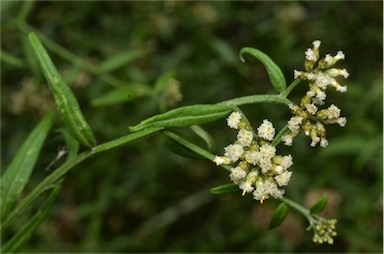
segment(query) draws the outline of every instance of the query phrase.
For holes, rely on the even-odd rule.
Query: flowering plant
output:
[[[301,100],[299,106],[289,101],[288,106],[291,110],[293,115],[287,123],[288,129],[283,129],[277,137],[275,137],[275,129],[270,121],[265,119],[255,132],[246,117],[239,109],[230,114],[226,121],[229,127],[238,130],[237,139],[234,143],[224,148],[224,156],[216,156],[213,161],[218,165],[233,165],[230,169],[230,178],[242,191],[243,196],[247,193],[252,193],[254,199],[259,200],[261,204],[270,197],[281,200],[299,210],[308,218],[310,225],[309,229],[314,229],[313,242],[333,244],[333,237],[337,235],[335,229],[336,219],[327,220],[313,214],[320,211],[319,206],[325,207],[326,200],[325,195],[309,212],[283,197],[285,191],[283,188],[288,185],[293,172],[288,170],[293,164],[293,159],[291,155],[282,156],[276,154],[276,145],[282,140],[286,146],[292,146],[293,140],[303,131],[305,135],[310,137],[312,141],[310,146],[315,147],[318,143],[322,147],[328,146],[325,125],[338,123],[343,128],[346,123],[346,117],[340,117],[341,110],[333,104],[326,108],[320,109],[325,103],[327,86],[335,87],[338,92],[346,92],[346,86],[341,86],[334,78],[338,76],[349,77],[348,72],[344,69],[330,68],[339,60],[345,57],[341,50],[333,57],[329,54],[319,61],[319,51],[320,41],[313,41],[313,48],[307,48],[304,66],[307,72],[294,70],[295,82],[291,85],[291,89],[297,85],[297,81],[309,81],[309,90]],[[278,208],[275,218],[280,220],[270,222],[275,226],[282,222],[286,214],[286,210]],[[250,51],[257,56],[258,51]]]
[[[63,177],[79,163],[97,154],[155,134],[162,134],[193,152],[230,171],[229,177],[233,183],[211,188],[211,193],[218,194],[236,191],[240,188],[243,196],[249,192],[262,204],[272,197],[282,201],[273,214],[270,224],[270,229],[282,223],[288,213],[288,207],[294,208],[308,219],[310,229],[314,230],[313,242],[333,244],[336,220],[323,218],[316,214],[326,207],[327,199],[325,195],[314,205],[308,209],[285,197],[285,189],[294,174],[293,155],[278,155],[277,146],[281,141],[289,147],[302,131],[311,138],[311,146],[326,147],[328,143],[325,126],[329,124],[338,124],[343,127],[346,123],[346,118],[340,116],[341,110],[333,104],[326,108],[326,91],[329,86],[340,92],[346,92],[346,87],[339,84],[335,78],[338,76],[349,77],[346,70],[331,68],[338,60],[344,59],[344,55],[340,50],[335,56],[327,55],[319,61],[319,51],[320,41],[315,41],[312,47],[305,52],[305,71],[294,71],[294,81],[288,87],[281,69],[264,53],[254,48],[243,48],[240,52],[240,58],[244,61],[243,54],[249,54],[261,61],[266,69],[272,84],[278,94],[266,95],[252,95],[233,99],[216,104],[194,105],[177,108],[151,117],[130,128],[130,134],[102,144],[98,144],[91,128],[83,116],[75,96],[59,73],[39,39],[34,33],[29,33],[29,40],[40,66],[52,92],[64,127],[63,133],[68,151],[60,151],[58,158],[67,153],[66,162],[53,171],[18,203],[16,202],[28,181],[42,146],[54,122],[55,114],[50,112],[29,135],[8,167],[1,177],[1,231],[5,232],[14,221],[39,197],[46,191],[50,191],[50,195],[42,207],[1,249],[5,252],[16,252],[31,236],[34,231],[47,215],[60,189]],[[191,142],[171,129],[188,126],[198,135],[206,137],[210,135],[197,125],[215,121],[226,117],[229,128],[237,130],[237,140],[225,147],[223,156],[218,156]],[[284,127],[278,133],[269,119],[265,119],[255,131],[244,113],[239,109],[240,105],[257,103],[279,103],[289,107],[293,115]],[[292,91],[302,81],[308,82],[309,90],[297,105],[287,98]],[[81,144],[86,150],[80,153],[78,148]]]

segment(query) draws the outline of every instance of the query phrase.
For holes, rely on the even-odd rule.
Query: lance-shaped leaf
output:
[[[326,206],[327,202],[327,196],[328,195],[324,194],[323,195],[310,209],[310,213],[313,214],[321,212]]]
[[[39,154],[43,144],[51,128],[55,118],[53,113],[50,113],[35,127],[21,146],[8,167],[5,171],[0,180],[1,186],[1,221],[5,220],[8,214],[14,205],[17,199],[28,181]]]
[[[174,127],[181,127],[185,126],[196,125],[210,122],[215,121],[228,115],[232,111],[227,105],[221,104],[208,104],[206,105],[199,105],[187,106],[175,109],[162,114],[157,115],[149,118],[143,121],[137,125],[129,128],[132,131],[136,131],[141,130],[145,128],[156,127],[163,127],[167,128]]]
[[[52,191],[51,193],[40,210],[19,230],[17,232],[11,239],[4,244],[1,250],[2,253],[14,253],[20,251],[25,244],[30,239],[37,228],[44,220],[47,217],[56,198],[59,193],[61,185],[59,183]]]
[[[286,82],[283,74],[281,70],[278,66],[269,56],[262,52],[256,49],[247,47],[240,50],[240,59],[244,62],[243,54],[247,53],[253,56],[263,63],[266,69],[273,86],[274,86],[275,90],[279,92],[280,93],[284,92],[286,88]]]
[[[239,191],[239,189],[238,185],[231,183],[229,184],[221,185],[210,189],[210,192],[213,194],[217,194],[215,195],[230,193],[237,191]]]
[[[283,203],[281,203],[275,210],[272,216],[268,229],[272,229],[280,225],[285,219],[289,211],[289,208],[287,204]]]
[[[46,79],[53,94],[61,117],[66,128],[68,129],[72,136],[85,146],[90,148],[96,145],[96,141],[92,131],[88,124],[85,120],[81,111],[78,103],[73,93],[67,84],[63,80],[42,44],[35,34],[31,32],[28,37],[32,47],[36,55],[41,68]]]

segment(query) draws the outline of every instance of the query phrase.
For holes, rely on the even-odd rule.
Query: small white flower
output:
[[[242,146],[250,146],[250,145],[253,140],[253,133],[251,131],[247,131],[247,130],[242,129],[238,132],[237,137],[237,139]]]
[[[333,119],[338,118],[340,117],[340,113],[341,111],[338,107],[333,104],[328,107],[329,116],[328,114],[328,119]]]
[[[261,158],[258,164],[259,164],[262,173],[265,174],[269,171],[273,169],[273,165],[271,159],[267,158]]]
[[[238,144],[231,144],[224,148],[225,149],[225,153],[224,155],[232,161],[230,162],[236,162],[242,155],[244,151],[242,146]]]
[[[347,119],[344,117],[340,117],[337,122],[338,122],[338,124],[342,127],[344,127],[346,125]]]
[[[313,43],[313,47],[317,49],[320,47],[321,41],[319,40],[315,40]]]
[[[295,117],[291,117],[291,118],[288,122],[288,128],[293,132],[297,131],[299,130],[302,123],[303,118],[301,117],[293,116]]]
[[[274,137],[275,133],[275,128],[274,128],[272,123],[266,119],[264,119],[262,124],[258,127],[258,136],[269,141],[272,141]]]
[[[307,104],[306,107],[306,109],[310,114],[315,115],[318,109],[317,106],[316,106],[313,104]]]
[[[295,70],[294,71],[294,79],[298,79],[301,74],[303,74],[303,72]]]
[[[324,138],[322,138],[320,142],[320,146],[324,148],[328,146],[328,141]]]
[[[282,161],[280,165],[283,167],[285,168],[283,169],[287,169],[293,165],[293,159],[291,155],[286,155],[288,156],[284,156]]]
[[[283,143],[287,146],[292,146],[293,139],[292,135],[286,134],[288,135],[284,135],[282,138]]]
[[[215,156],[215,159],[212,161],[215,162],[217,166],[221,165],[230,164],[231,162],[232,161],[228,158],[223,156]]]
[[[306,59],[309,61],[317,61],[317,58],[314,52],[311,48],[309,48],[305,51]]]
[[[236,183],[241,180],[245,178],[247,174],[247,172],[242,169],[240,169],[242,168],[238,166],[234,168],[231,168],[231,172],[230,177],[231,180]]]
[[[316,76],[314,73],[310,72],[311,73],[306,73],[306,76],[308,80],[314,80]]]
[[[326,54],[325,59],[326,63],[329,65],[331,65],[333,62],[333,58],[330,54]]]
[[[276,164],[273,168],[273,171],[277,174],[281,174],[283,172],[284,168],[283,166],[279,165],[276,166]]]
[[[313,136],[312,141],[310,145],[311,147],[315,147],[320,141],[320,138],[318,137],[314,137]]]
[[[346,92],[347,91],[347,87],[345,86],[340,86],[340,85],[336,87],[336,90],[342,93]]]
[[[306,95],[310,95],[308,96],[313,97],[316,95],[315,91],[311,90],[310,90],[306,92]]]
[[[271,194],[272,197],[276,199],[278,199],[282,198],[283,194],[284,196],[285,190],[282,190],[276,187],[277,188],[274,188],[272,193]]]
[[[349,76],[349,74],[346,69],[343,69],[341,75],[343,75],[346,80]]]
[[[289,104],[288,107],[289,107],[291,111],[295,112],[295,111],[299,110],[299,107],[297,105],[293,104]]]
[[[245,181],[243,181],[239,183],[239,188],[243,190],[245,192],[252,192],[254,189],[254,187],[249,183]]]
[[[319,105],[323,105],[326,98],[326,93],[321,91],[317,93],[315,98],[314,103],[318,104]]]
[[[259,149],[260,156],[263,158],[267,158],[270,159],[274,157],[276,153],[276,148],[274,146],[267,144],[263,144],[265,145],[262,145]]]
[[[260,153],[256,151],[247,151],[245,154],[245,159],[247,163],[254,165],[256,165],[260,159]]]
[[[342,51],[338,51],[336,56],[335,57],[336,60],[345,59],[345,56],[343,52]]]
[[[241,114],[238,112],[232,112],[227,118],[227,123],[229,127],[234,129],[238,129],[238,125],[240,122],[241,118]]]
[[[328,75],[323,73],[320,73],[316,76],[315,81],[316,85],[320,88],[324,90],[327,86],[333,82],[332,78]]]
[[[274,177],[274,178],[279,186],[287,186],[290,180],[292,173],[293,172],[288,171],[286,171],[282,173]]]

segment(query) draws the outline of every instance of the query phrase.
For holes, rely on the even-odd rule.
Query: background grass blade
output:
[[[85,120],[83,116],[76,98],[67,84],[63,80],[42,44],[35,34],[31,32],[28,37],[32,47],[36,55],[41,68],[46,79],[53,94],[62,119],[65,126],[74,137],[83,145],[90,148],[96,145],[96,141],[92,131],[88,124]]]
[[[1,221],[5,220],[9,212],[28,181],[41,149],[44,142],[54,121],[54,114],[50,112],[29,135],[28,137],[22,145],[1,178]]]
[[[1,251],[3,253],[11,253],[18,252],[32,236],[37,228],[44,220],[47,217],[50,210],[60,191],[61,184],[57,184],[50,194],[42,208],[14,235],[4,246]]]

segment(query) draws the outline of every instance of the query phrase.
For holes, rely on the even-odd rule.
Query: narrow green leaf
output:
[[[96,98],[91,101],[91,105],[95,107],[107,106],[125,103],[131,101],[135,98],[136,98],[136,93],[134,89],[127,87],[123,87],[125,88],[116,88],[108,92],[101,96]]]
[[[129,51],[123,52],[111,57],[106,60],[98,67],[98,71],[104,73],[106,73],[111,72],[124,66],[130,63],[143,56],[144,52],[140,50],[131,50]]]
[[[7,218],[8,214],[14,205],[17,199],[28,181],[39,154],[45,140],[51,128],[55,118],[53,113],[46,116],[34,129],[21,146],[8,167],[0,179],[1,187],[1,221],[3,221]]]
[[[268,229],[272,229],[280,225],[285,219],[288,214],[289,210],[289,208],[287,204],[283,203],[281,203],[275,210],[272,216]]]
[[[20,251],[27,242],[33,235],[37,228],[45,219],[48,215],[55,200],[59,193],[61,185],[57,184],[50,194],[42,208],[38,212],[19,230],[17,232],[10,240],[6,242],[1,250],[2,253],[14,253]]]
[[[328,195],[324,194],[323,195],[310,209],[310,213],[313,214],[321,212],[326,206],[327,202],[327,196]]]
[[[63,80],[42,44],[35,34],[32,31],[28,36],[31,45],[36,55],[41,68],[46,79],[53,94],[61,117],[65,126],[69,131],[80,143],[89,148],[95,146],[96,144],[95,138],[91,129],[83,116],[76,98],[70,88]]]
[[[137,125],[129,128],[132,131],[136,131],[151,127],[163,127],[167,128],[176,127],[180,127],[193,125],[206,123],[210,122],[215,121],[228,115],[232,111],[227,105],[221,104],[209,104],[205,105],[197,105],[181,107],[149,118],[143,121]]]
[[[221,185],[210,189],[210,192],[213,194],[218,195],[223,194],[235,192],[240,190],[239,189],[238,185],[231,183],[229,184]]]
[[[243,54],[247,53],[253,56],[263,63],[266,69],[273,86],[274,86],[275,90],[279,92],[279,93],[283,93],[286,88],[286,82],[283,74],[280,68],[276,64],[269,56],[262,52],[256,49],[247,47],[240,50],[240,59],[244,62]]]
[[[228,105],[229,106],[233,105],[234,106],[238,106],[247,104],[264,103],[271,103],[284,104],[288,105],[293,103],[288,99],[281,95],[251,95],[249,96],[239,97],[237,98],[221,102],[220,104]]]

